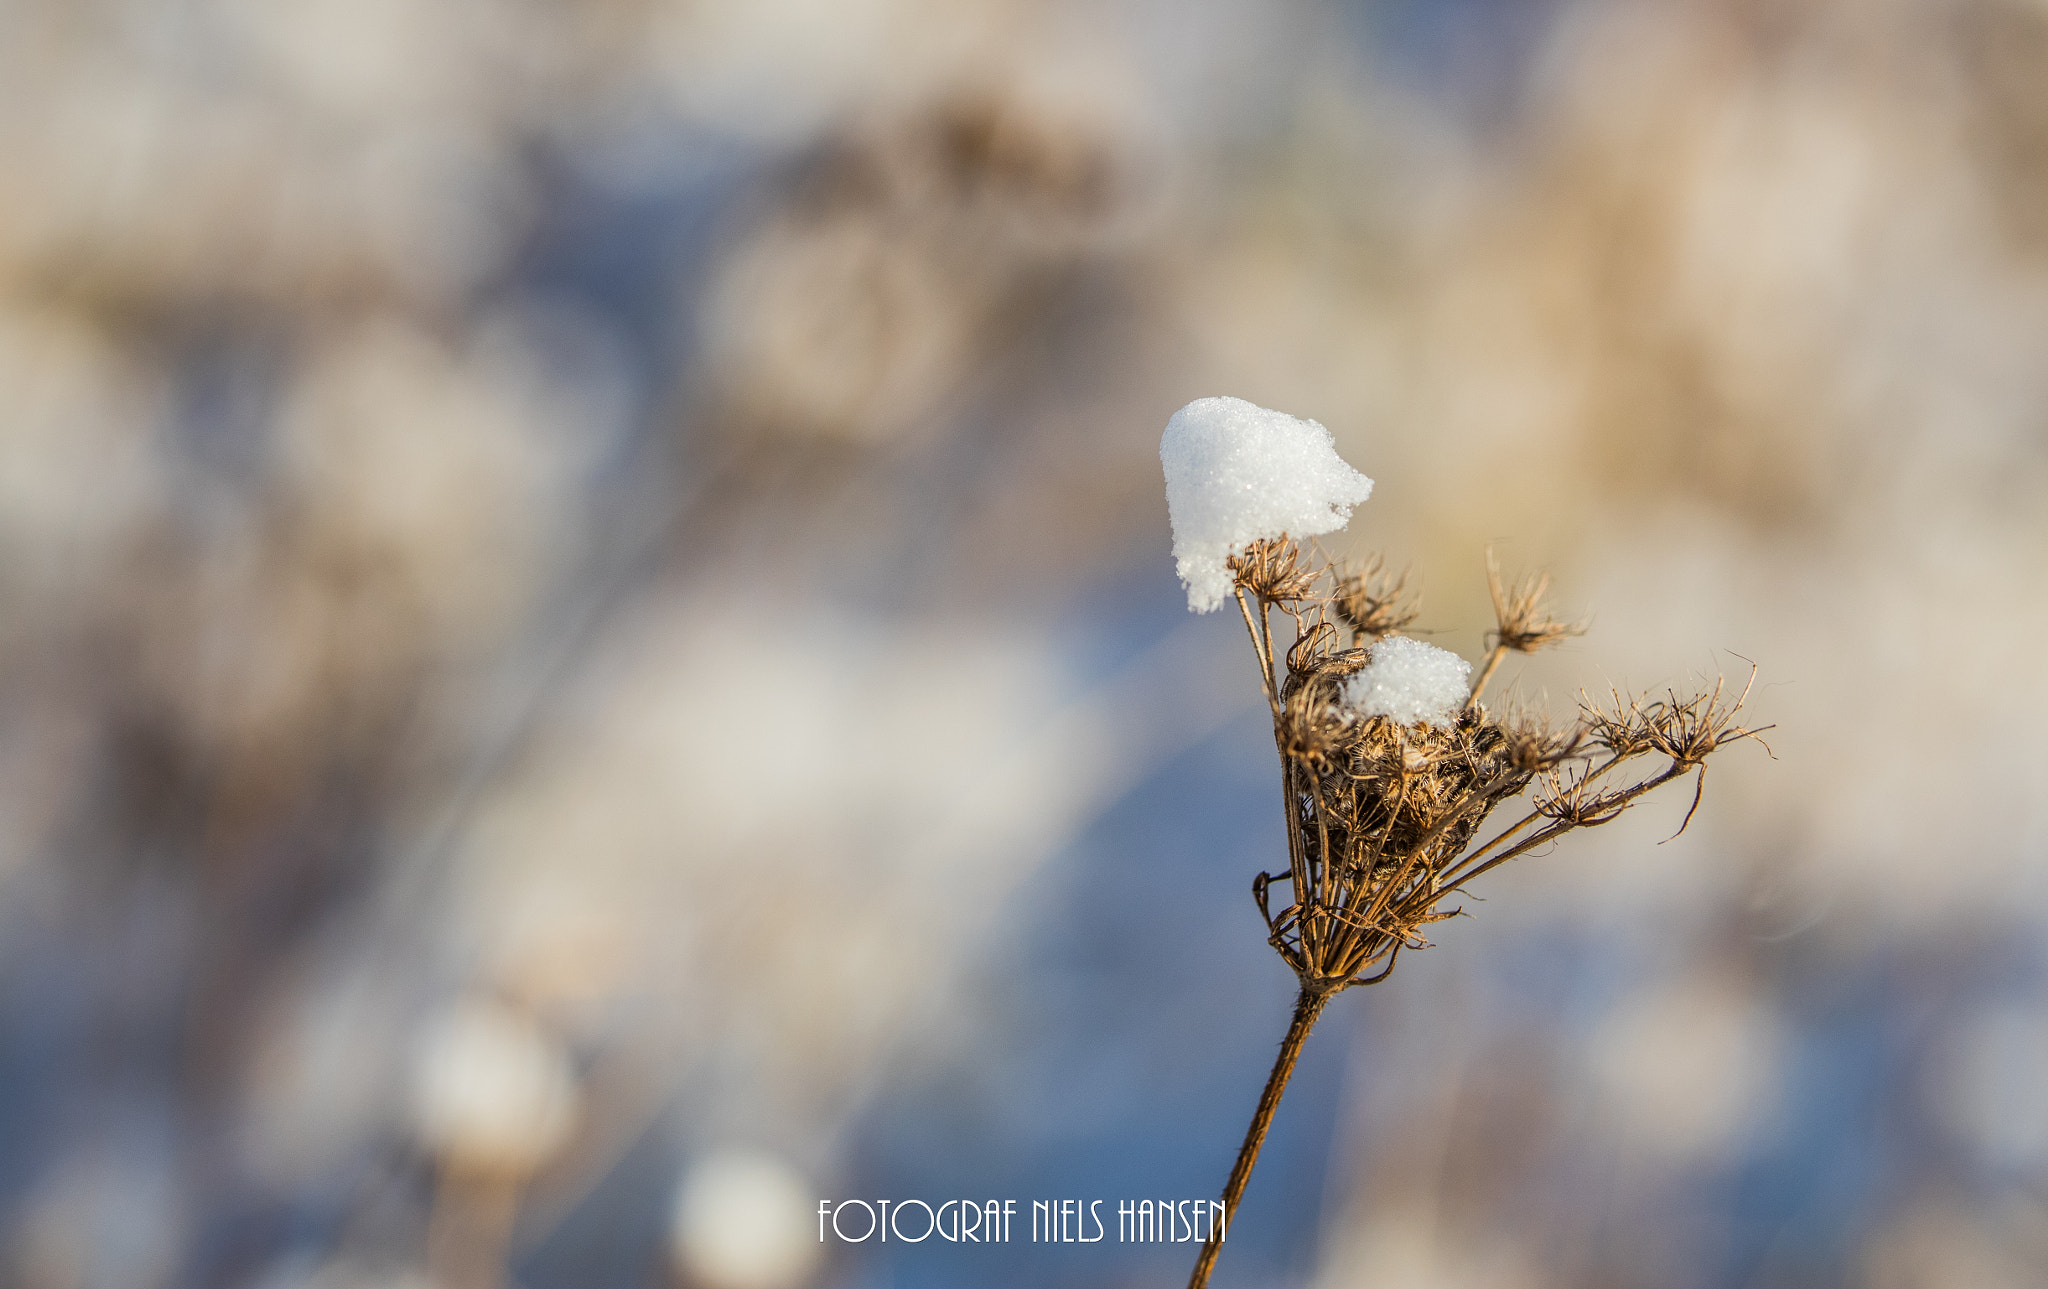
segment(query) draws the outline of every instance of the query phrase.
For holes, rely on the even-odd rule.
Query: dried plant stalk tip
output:
[[[1291,603],[1309,598],[1322,571],[1305,563],[1299,545],[1283,535],[1278,538],[1253,541],[1240,553],[1229,558],[1228,567],[1235,584],[1255,596],[1276,603]]]
[[[1582,622],[1564,622],[1553,617],[1546,602],[1550,581],[1548,573],[1532,574],[1510,588],[1502,579],[1496,558],[1489,548],[1486,557],[1488,583],[1496,620],[1493,637],[1498,647],[1519,652],[1532,652],[1585,633],[1586,625]]]
[[[1354,646],[1401,631],[1413,624],[1419,616],[1419,603],[1407,595],[1408,570],[1394,577],[1386,573],[1382,557],[1375,555],[1356,571],[1342,572],[1337,577],[1333,607],[1338,617],[1352,632]]]

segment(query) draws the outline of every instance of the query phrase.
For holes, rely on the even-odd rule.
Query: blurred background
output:
[[[1206,1198],[1219,1190],[1292,1004],[1292,976],[1258,936],[1249,879],[1282,849],[1273,753],[1240,624],[1188,614],[1173,576],[1156,442],[1171,410],[1221,392],[1325,422],[1379,490],[1332,547],[1413,567],[1435,641],[1474,657],[1488,625],[1482,551],[1544,569],[1592,631],[1515,682],[1531,705],[1762,670],[1750,706],[1775,748],[1724,752],[1682,838],[1683,793],[1502,872],[1384,987],[1345,996],[1314,1035],[1221,1263],[1218,1283],[1326,1289],[2042,1285],[2048,1256],[2048,681],[2048,5],[2038,0],[1124,0],[1090,4],[996,0],[4,0],[0,49],[0,1284],[28,1289],[763,1289],[1178,1284],[1192,1246],[818,1244],[816,1199]]]

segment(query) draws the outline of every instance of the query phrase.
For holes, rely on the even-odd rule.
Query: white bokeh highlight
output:
[[[761,1150],[725,1150],[700,1160],[686,1174],[676,1196],[671,1225],[671,1254],[686,1283],[712,1289],[792,1289],[809,1281],[822,1251],[812,1224],[818,1200],[809,1181],[784,1161]]]

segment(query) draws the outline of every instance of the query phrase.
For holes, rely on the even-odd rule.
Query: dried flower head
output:
[[[1351,629],[1353,646],[1400,632],[1414,623],[1419,616],[1419,606],[1406,594],[1407,572],[1391,577],[1385,570],[1382,557],[1375,553],[1356,571],[1339,574],[1332,605],[1338,619]]]
[[[1496,617],[1496,628],[1493,634],[1497,647],[1520,652],[1532,652],[1585,633],[1584,622],[1567,623],[1553,617],[1546,602],[1550,581],[1548,572],[1529,575],[1511,587],[1503,581],[1496,558],[1489,548],[1486,557],[1489,590]]]
[[[1305,563],[1299,546],[1282,535],[1278,538],[1256,540],[1228,559],[1227,566],[1235,584],[1264,599],[1278,603],[1293,602],[1308,598],[1321,571]]]
[[[1644,703],[1616,695],[1611,711],[1583,701],[1580,720],[1560,729],[1525,711],[1491,714],[1477,699],[1505,652],[1537,648],[1582,630],[1553,618],[1544,603],[1549,580],[1540,574],[1506,590],[1490,554],[1487,571],[1498,615],[1495,649],[1467,696],[1468,663],[1445,651],[1390,631],[1390,621],[1413,622],[1376,562],[1348,572],[1283,537],[1254,541],[1228,564],[1272,707],[1286,802],[1288,868],[1260,875],[1255,885],[1271,941],[1298,976],[1305,992],[1320,997],[1386,977],[1402,949],[1423,946],[1421,928],[1448,915],[1441,902],[1483,872],[1582,827],[1608,822],[1651,789],[1697,769],[1720,747],[1757,734],[1735,721],[1749,690],[1730,697],[1720,683],[1711,692]],[[1523,817],[1475,845],[1495,809],[1527,793]],[[1663,761],[1662,767],[1630,778],[1625,771],[1648,757]],[[1275,911],[1270,897],[1283,886],[1291,898]]]
[[[1580,721],[1586,732],[1588,740],[1611,755],[1626,757],[1635,755],[1652,747],[1651,732],[1640,703],[1616,690],[1610,690],[1611,706],[1603,707],[1582,693],[1580,700]]]
[[[1495,555],[1490,547],[1485,554],[1489,591],[1496,617],[1496,629],[1491,633],[1494,642],[1473,689],[1473,703],[1510,651],[1530,653],[1584,633],[1585,623],[1569,623],[1553,618],[1546,602],[1549,586],[1548,573],[1529,575],[1511,588],[1502,579]]]
[[[1495,715],[1477,700],[1503,653],[1577,632],[1552,618],[1541,604],[1548,583],[1540,576],[1505,594],[1490,563],[1502,627],[1488,664],[1467,696],[1469,664],[1444,650],[1400,635],[1382,634],[1360,647],[1360,623],[1391,601],[1375,564],[1353,574],[1277,539],[1259,543],[1232,564],[1237,596],[1272,708],[1285,805],[1287,866],[1255,875],[1252,889],[1271,944],[1300,980],[1296,1022],[1225,1199],[1234,1204],[1299,1042],[1332,995],[1388,978],[1403,951],[1427,947],[1426,927],[1462,911],[1445,903],[1483,873],[1580,829],[1609,823],[1651,790],[1703,767],[1714,751],[1760,733],[1736,722],[1750,689],[1731,696],[1723,683],[1702,694],[1643,702],[1616,694],[1608,709],[1582,698],[1580,717],[1562,728],[1519,708]],[[1506,826],[1487,827],[1495,812],[1521,797],[1524,807]],[[1214,1252],[1206,1250],[1194,1283],[1202,1283]]]
[[[1611,709],[1582,698],[1580,718],[1562,729],[1522,710],[1495,715],[1478,701],[1507,652],[1532,652],[1584,631],[1553,616],[1547,605],[1548,577],[1539,573],[1508,588],[1490,551],[1485,565],[1497,620],[1488,659],[1468,688],[1471,665],[1454,654],[1399,634],[1417,617],[1376,559],[1355,572],[1303,552],[1288,536],[1268,533],[1231,548],[1226,570],[1256,654],[1280,759],[1287,852],[1285,869],[1255,875],[1252,891],[1272,945],[1298,977],[1300,991],[1292,1024],[1222,1199],[1233,1211],[1302,1044],[1329,998],[1346,989],[1386,980],[1404,950],[1426,948],[1425,927],[1460,913],[1444,904],[1489,870],[1554,842],[1572,830],[1609,823],[1652,790],[1689,773],[1699,777],[1687,823],[1698,806],[1706,759],[1721,748],[1761,732],[1735,723],[1750,690],[1730,696],[1722,682],[1708,692],[1644,703],[1615,693]],[[1220,1245],[1212,1237],[1197,1263],[1190,1289],[1204,1286]],[[1510,823],[1488,829],[1494,813],[1520,798],[1524,804]],[[1173,493],[1177,416],[1163,448]],[[1202,500],[1235,521],[1218,498],[1233,495],[1210,488]],[[1208,607],[1184,559],[1194,609]],[[1327,434],[1315,426],[1317,453],[1327,451]],[[1187,478],[1211,478],[1182,464]]]

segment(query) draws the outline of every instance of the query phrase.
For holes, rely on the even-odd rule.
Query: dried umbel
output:
[[[1699,772],[1713,751],[1757,733],[1735,721],[1748,689],[1642,702],[1617,696],[1609,709],[1586,703],[1578,720],[1557,729],[1524,712],[1498,716],[1481,703],[1481,687],[1439,719],[1408,720],[1359,706],[1356,684],[1379,654],[1407,640],[1387,633],[1369,645],[1340,647],[1336,620],[1363,634],[1342,601],[1359,580],[1332,566],[1310,567],[1293,541],[1263,540],[1232,563],[1240,571],[1236,597],[1256,650],[1280,753],[1289,867],[1257,877],[1254,889],[1273,944],[1311,994],[1323,996],[1385,977],[1402,949],[1425,945],[1421,927],[1457,914],[1442,903],[1474,877],[1577,828],[1608,822],[1643,794],[1675,778]],[[1545,582],[1539,578],[1497,601],[1499,649],[1530,651],[1576,632],[1553,621],[1540,603]],[[1479,840],[1496,808],[1529,794],[1520,818]],[[1290,569],[1284,599],[1253,571]],[[1276,622],[1293,641],[1282,657],[1276,645]]]
[[[1295,1016],[1222,1199],[1233,1213],[1301,1046],[1329,998],[1346,989],[1387,979],[1403,951],[1426,947],[1425,927],[1460,913],[1454,898],[1477,876],[1579,829],[1609,823],[1651,790],[1689,774],[1703,782],[1706,760],[1720,748],[1759,735],[1737,719],[1748,693],[1717,683],[1710,692],[1645,701],[1615,694],[1606,706],[1584,701],[1575,720],[1558,728],[1527,712],[1493,713],[1480,698],[1506,653],[1535,651],[1581,632],[1549,613],[1544,576],[1507,588],[1489,556],[1488,570],[1496,614],[1493,650],[1469,694],[1463,691],[1469,663],[1397,633],[1416,619],[1376,562],[1355,573],[1313,558],[1284,535],[1254,541],[1231,559],[1235,597],[1254,646],[1280,756],[1287,867],[1256,875],[1252,889],[1272,945],[1299,978]],[[1221,1243],[1212,1237],[1195,1269],[1190,1289],[1204,1286]]]
[[[1698,778],[1687,824],[1697,808],[1708,756],[1758,733],[1736,722],[1749,688],[1639,702],[1616,693],[1607,707],[1584,702],[1578,719],[1561,729],[1528,714],[1495,715],[1479,700],[1507,653],[1532,653],[1583,631],[1550,613],[1546,574],[1508,585],[1489,551],[1486,568],[1496,619],[1491,648],[1475,682],[1468,661],[1402,633],[1417,620],[1402,578],[1389,578],[1378,560],[1345,571],[1292,539],[1337,531],[1374,485],[1339,457],[1325,427],[1231,398],[1203,398],[1172,415],[1160,449],[1177,564],[1193,612],[1208,612],[1233,595],[1251,637],[1279,754],[1287,851],[1284,871],[1258,873],[1252,888],[1271,943],[1300,981],[1294,1017],[1222,1196],[1226,1216],[1233,1215],[1302,1045],[1329,999],[1346,989],[1387,979],[1403,951],[1427,946],[1423,928],[1461,912],[1451,901],[1473,878],[1578,829],[1608,823],[1653,789],[1689,774]],[[1189,1289],[1205,1286],[1227,1224],[1205,1243]],[[1519,800],[1512,823],[1489,823],[1497,812]]]
[[[1332,607],[1339,619],[1352,633],[1351,642],[1355,647],[1399,632],[1419,619],[1419,609],[1406,595],[1407,573],[1390,577],[1380,556],[1372,556],[1358,571],[1338,575]]]

